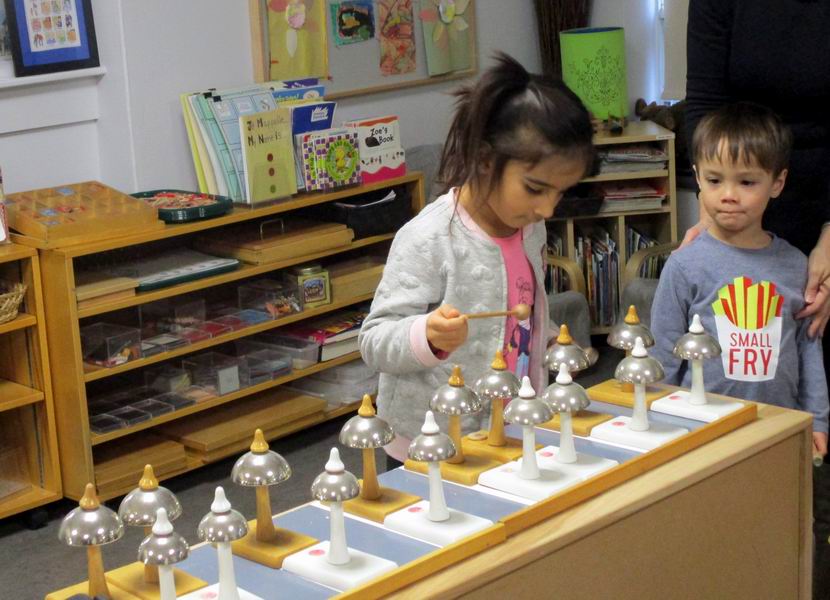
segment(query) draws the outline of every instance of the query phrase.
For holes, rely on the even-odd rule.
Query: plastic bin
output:
[[[378,377],[376,373],[369,378],[348,385],[319,380],[315,377],[306,377],[290,384],[289,389],[302,393],[322,398],[329,404],[348,404],[360,401],[365,394],[373,395],[377,393],[378,385]]]
[[[238,295],[240,309],[251,309],[268,313],[274,319],[301,311],[302,306],[298,289],[295,282],[267,279],[261,279],[248,282],[239,286]]]
[[[208,392],[219,396],[238,391],[248,380],[248,371],[246,362],[242,359],[214,352],[208,352],[203,354],[192,356],[182,361],[182,368],[189,372],[193,384],[202,388]]]
[[[294,337],[277,335],[271,332],[267,332],[253,337],[249,341],[252,343],[266,344],[261,349],[266,348],[291,357],[292,361],[292,368],[296,370],[310,367],[318,362],[320,344],[318,342]]]
[[[141,357],[140,332],[138,328],[130,327],[100,322],[81,328],[80,332],[83,358],[85,362],[106,367],[113,367]]]
[[[365,381],[377,373],[362,360],[355,360],[355,361],[334,367],[318,373],[312,376],[315,379],[326,382],[335,383],[348,386],[358,384]]]
[[[146,386],[158,393],[176,392],[188,388],[192,383],[190,374],[186,369],[178,368],[168,365],[159,368],[151,369],[147,369],[144,374]]]

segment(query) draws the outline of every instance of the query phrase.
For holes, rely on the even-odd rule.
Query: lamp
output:
[[[566,85],[577,94],[595,118],[606,122],[614,132],[614,125],[623,125],[628,112],[624,29],[620,27],[604,27],[600,28],[582,28],[560,31],[560,43],[563,79]]]

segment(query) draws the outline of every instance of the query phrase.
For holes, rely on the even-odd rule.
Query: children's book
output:
[[[308,102],[290,106],[291,113],[292,131],[294,139],[308,133],[331,128],[336,108],[336,103],[332,101],[320,101],[318,102]],[[299,189],[305,189],[305,181],[302,169],[301,148],[299,144],[294,144],[297,185]]]
[[[221,91],[215,91],[211,93],[208,104],[222,136],[222,140],[216,140],[218,151],[227,153],[231,160],[231,172],[226,173],[229,179],[230,196],[234,202],[246,202],[245,189],[243,178],[243,152],[240,137],[239,121],[242,116],[273,110],[276,106],[269,87],[264,85],[255,85],[250,87]]]
[[[291,111],[286,108],[277,108],[270,111],[246,115],[239,118],[238,127],[243,157],[242,168],[245,196],[250,204],[292,195],[297,191],[291,130]]]
[[[399,120],[397,116],[392,115],[382,117],[350,121],[343,125],[356,129],[358,137],[361,171],[361,179],[363,183],[370,183],[404,175],[406,171],[405,153],[401,145],[400,136]]]
[[[300,146],[303,176],[306,191],[331,189],[337,187],[359,183],[360,179],[360,170],[359,153],[357,145],[357,133],[351,128],[336,128],[301,135],[294,143]]]
[[[209,193],[227,196],[231,195],[229,185],[229,178],[228,174],[233,172],[232,162],[219,127],[208,104],[211,92],[192,94],[188,99],[207,152],[216,183],[216,190],[209,190]]]

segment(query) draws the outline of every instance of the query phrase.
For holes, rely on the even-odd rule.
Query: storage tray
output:
[[[157,208],[159,218],[168,223],[179,223],[205,219],[220,216],[231,210],[233,206],[232,200],[225,196],[191,192],[174,189],[159,189],[131,194],[135,198],[145,200],[149,205]],[[194,197],[189,206],[183,206],[179,208],[159,207],[160,201],[175,201],[177,195],[189,195]],[[197,204],[193,202],[206,201],[206,204]]]

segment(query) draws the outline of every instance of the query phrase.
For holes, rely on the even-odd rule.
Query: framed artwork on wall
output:
[[[91,4],[91,0],[4,0],[7,24],[15,73],[17,77],[95,67],[99,65],[99,60]]]

